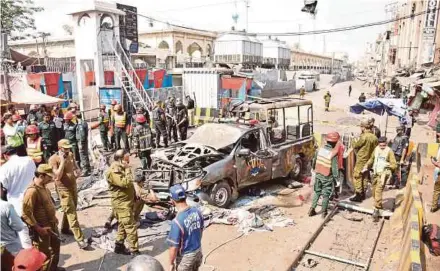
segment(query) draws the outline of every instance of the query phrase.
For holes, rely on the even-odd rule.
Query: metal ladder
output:
[[[150,113],[153,107],[153,103],[151,99],[143,86],[141,81],[135,71],[134,67],[133,67],[129,58],[126,54],[119,40],[116,42],[116,46],[113,41],[109,39],[109,43],[116,57],[117,63],[121,67],[115,69],[115,75],[119,80],[123,89],[127,95],[132,105],[135,109],[142,107]],[[133,75],[130,74],[125,65],[126,63],[131,72],[133,72]]]

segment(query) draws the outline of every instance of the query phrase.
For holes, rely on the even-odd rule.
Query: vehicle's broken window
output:
[[[284,108],[285,112],[287,138],[287,140],[296,140],[300,138],[300,118],[299,114],[300,114],[298,106],[295,106],[293,107]]]
[[[258,152],[261,148],[260,141],[260,137],[259,130],[257,130],[244,135],[241,141],[241,148],[245,148],[250,150],[250,151],[254,153]]]
[[[281,109],[274,109],[268,110],[268,124],[267,133],[269,136],[271,143],[276,144],[283,143],[286,139],[285,125],[284,116],[284,111],[281,107]]]

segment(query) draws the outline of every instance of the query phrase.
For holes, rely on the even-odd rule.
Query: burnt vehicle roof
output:
[[[266,110],[291,107],[305,105],[312,105],[312,101],[298,98],[280,97],[282,98],[260,99],[262,100],[248,101],[240,102],[231,106],[230,112],[250,112],[255,111]]]
[[[199,144],[211,147],[215,149],[220,149],[235,143],[239,138],[247,132],[258,127],[259,126],[252,126],[244,124],[232,123],[206,123],[198,128],[194,134],[188,139],[183,142],[191,144]]]

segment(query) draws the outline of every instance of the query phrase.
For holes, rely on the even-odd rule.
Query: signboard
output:
[[[438,13],[437,7],[438,5],[437,0],[428,0],[426,12],[425,21],[422,38],[422,64],[432,63],[434,59],[435,45],[435,41],[436,29]]]
[[[118,9],[125,12],[127,14],[124,16],[120,16],[119,19],[119,25],[121,42],[122,44],[126,44],[125,39],[126,39],[134,43],[138,43],[138,29],[137,12],[137,8],[135,7],[117,3],[117,9]],[[137,49],[136,52],[137,54]]]
[[[121,104],[122,97],[121,92],[121,88],[119,87],[110,87],[112,88],[106,87],[100,87],[99,90],[99,99],[100,105],[103,104],[105,104],[108,110],[110,108],[111,104],[112,101],[115,100],[119,103],[117,104]]]

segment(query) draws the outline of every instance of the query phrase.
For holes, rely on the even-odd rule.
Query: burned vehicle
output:
[[[230,113],[237,117],[230,119],[222,119],[215,123],[207,123],[198,128],[190,138],[161,151],[157,151],[153,156],[153,163],[151,169],[145,171],[147,186],[158,192],[166,192],[172,184],[180,183],[189,192],[207,197],[214,206],[225,207],[238,197],[238,191],[248,186],[278,178],[285,177],[297,178],[308,168],[315,149],[315,144],[313,134],[313,109],[311,101],[293,98],[280,98],[241,102],[230,108]]]

